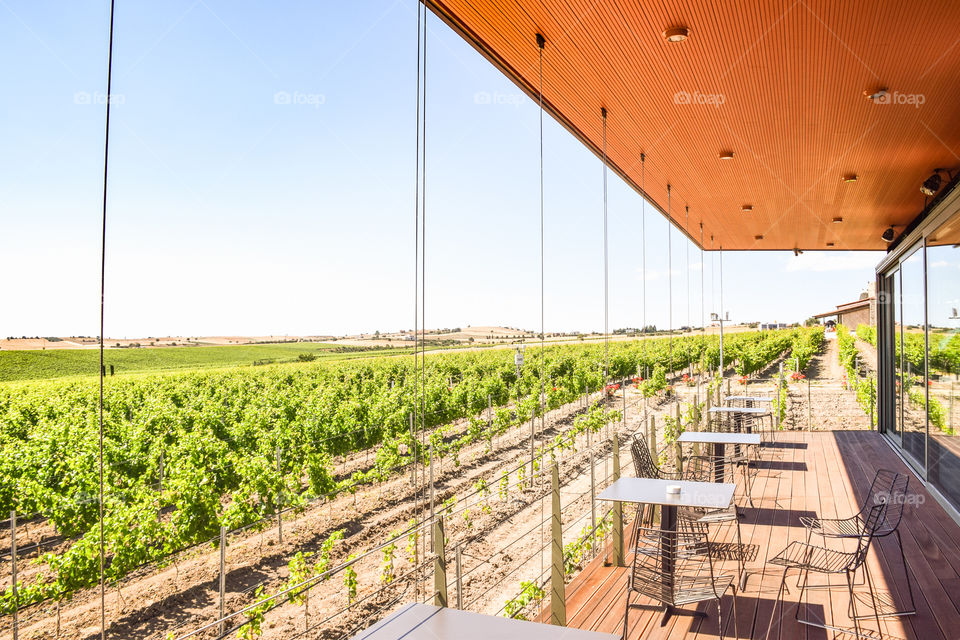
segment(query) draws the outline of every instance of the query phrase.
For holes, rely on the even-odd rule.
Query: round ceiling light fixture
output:
[[[858,178],[857,174],[853,173],[848,173],[850,174],[845,174],[842,178],[843,182],[847,183],[851,183],[856,182]]]
[[[836,224],[842,223],[843,222],[843,218],[841,217],[833,217],[832,222]]]
[[[753,205],[747,204],[743,205],[742,204],[741,210],[742,212],[747,213],[751,212],[753,209]]]
[[[718,155],[719,159],[724,160],[732,160],[734,157],[734,152],[731,150],[721,150]]]
[[[675,43],[684,41],[689,37],[690,33],[689,28],[682,26],[675,26],[677,27],[672,27],[663,32],[663,36],[667,42]]]
[[[764,236],[762,235],[755,235],[754,237],[756,241],[759,241],[764,239]]]
[[[827,242],[826,245],[826,247],[830,248],[835,246],[835,243],[833,242]]]

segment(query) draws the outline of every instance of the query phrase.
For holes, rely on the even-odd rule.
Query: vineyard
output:
[[[411,356],[333,363],[318,362],[107,379],[104,409],[104,513],[105,578],[111,585],[144,565],[159,564],[183,549],[217,539],[218,531],[267,526],[279,511],[298,510],[401,474],[413,464],[459,465],[463,448],[487,444],[543,413],[575,402],[586,392],[603,390],[610,380],[632,380],[644,397],[672,393],[670,372],[712,371],[719,367],[719,339],[695,336],[611,343],[607,354],[603,345],[561,345],[531,351],[522,367],[516,368],[511,350],[432,354],[416,372]],[[45,601],[62,601],[99,580],[98,395],[96,381],[68,380],[0,386],[0,512],[16,511],[24,522],[47,522],[65,542],[39,558],[39,568],[28,581],[17,582],[19,608]],[[724,340],[724,365],[747,377],[789,352],[806,359],[823,332],[816,328],[736,334]],[[574,446],[577,433],[594,432],[618,417],[614,412],[588,411],[550,445],[556,447]],[[0,610],[9,614],[14,606],[11,588],[0,594]],[[367,452],[361,463],[350,469],[342,463],[348,455]],[[457,420],[466,420],[466,428],[450,427]]]

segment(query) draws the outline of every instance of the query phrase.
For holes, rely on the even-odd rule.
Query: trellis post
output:
[[[11,591],[13,606],[13,640],[17,640],[18,636],[18,615],[19,601],[17,583],[17,550],[16,531],[17,527],[16,516],[16,510],[11,510],[10,515],[11,541],[11,565],[12,591]]]
[[[443,520],[442,515],[434,521],[433,533],[435,558],[434,556],[434,606],[447,607],[447,583],[445,553],[445,542]]]
[[[613,536],[613,553],[615,566],[624,566],[623,535],[623,520],[622,503],[618,501],[613,503],[612,514]],[[619,440],[615,432],[612,439],[613,463],[613,482],[616,482],[620,477]]]
[[[551,590],[550,623],[559,626],[566,626],[564,565],[560,498],[559,475],[558,463],[554,463],[551,470],[552,480],[552,508],[551,531],[552,536],[551,557]]]
[[[219,607],[220,629],[220,635],[223,636],[225,632],[226,624],[224,620],[225,612],[225,590],[226,578],[225,565],[226,543],[226,532],[227,530],[225,526],[220,526],[219,571]]]

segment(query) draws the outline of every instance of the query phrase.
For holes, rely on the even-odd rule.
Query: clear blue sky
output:
[[[416,0],[337,2],[255,2],[251,0],[117,0],[107,259],[107,336],[347,333],[412,327],[413,214],[416,56]],[[3,64],[0,215],[0,268],[5,276],[0,335],[97,335],[99,306],[99,238],[108,1],[0,0],[0,54]],[[428,47],[427,164],[427,325],[431,327],[497,324],[535,328],[539,326],[538,145],[536,105],[431,14]],[[546,330],[602,329],[602,164],[549,117],[545,121]],[[871,278],[879,254],[724,253],[724,305],[734,319],[796,321],[855,298]],[[609,185],[610,265],[610,328],[642,324],[642,199],[611,174]],[[668,268],[666,221],[647,208],[647,323],[669,324],[668,273],[673,272],[673,325],[699,324],[701,257],[674,229],[672,269]],[[707,254],[704,272],[706,311],[719,310],[717,255]]]

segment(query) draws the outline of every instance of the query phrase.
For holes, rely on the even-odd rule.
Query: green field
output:
[[[136,373],[171,371],[187,369],[251,366],[299,361],[301,356],[332,361],[368,357],[375,355],[393,355],[411,352],[409,348],[379,349],[323,343],[289,343],[223,346],[207,346],[125,349],[107,349],[104,355],[107,372],[112,364],[117,375]],[[95,349],[62,349],[58,350],[28,350],[0,351],[0,382],[49,379],[77,376],[97,376],[99,368],[99,351]]]

